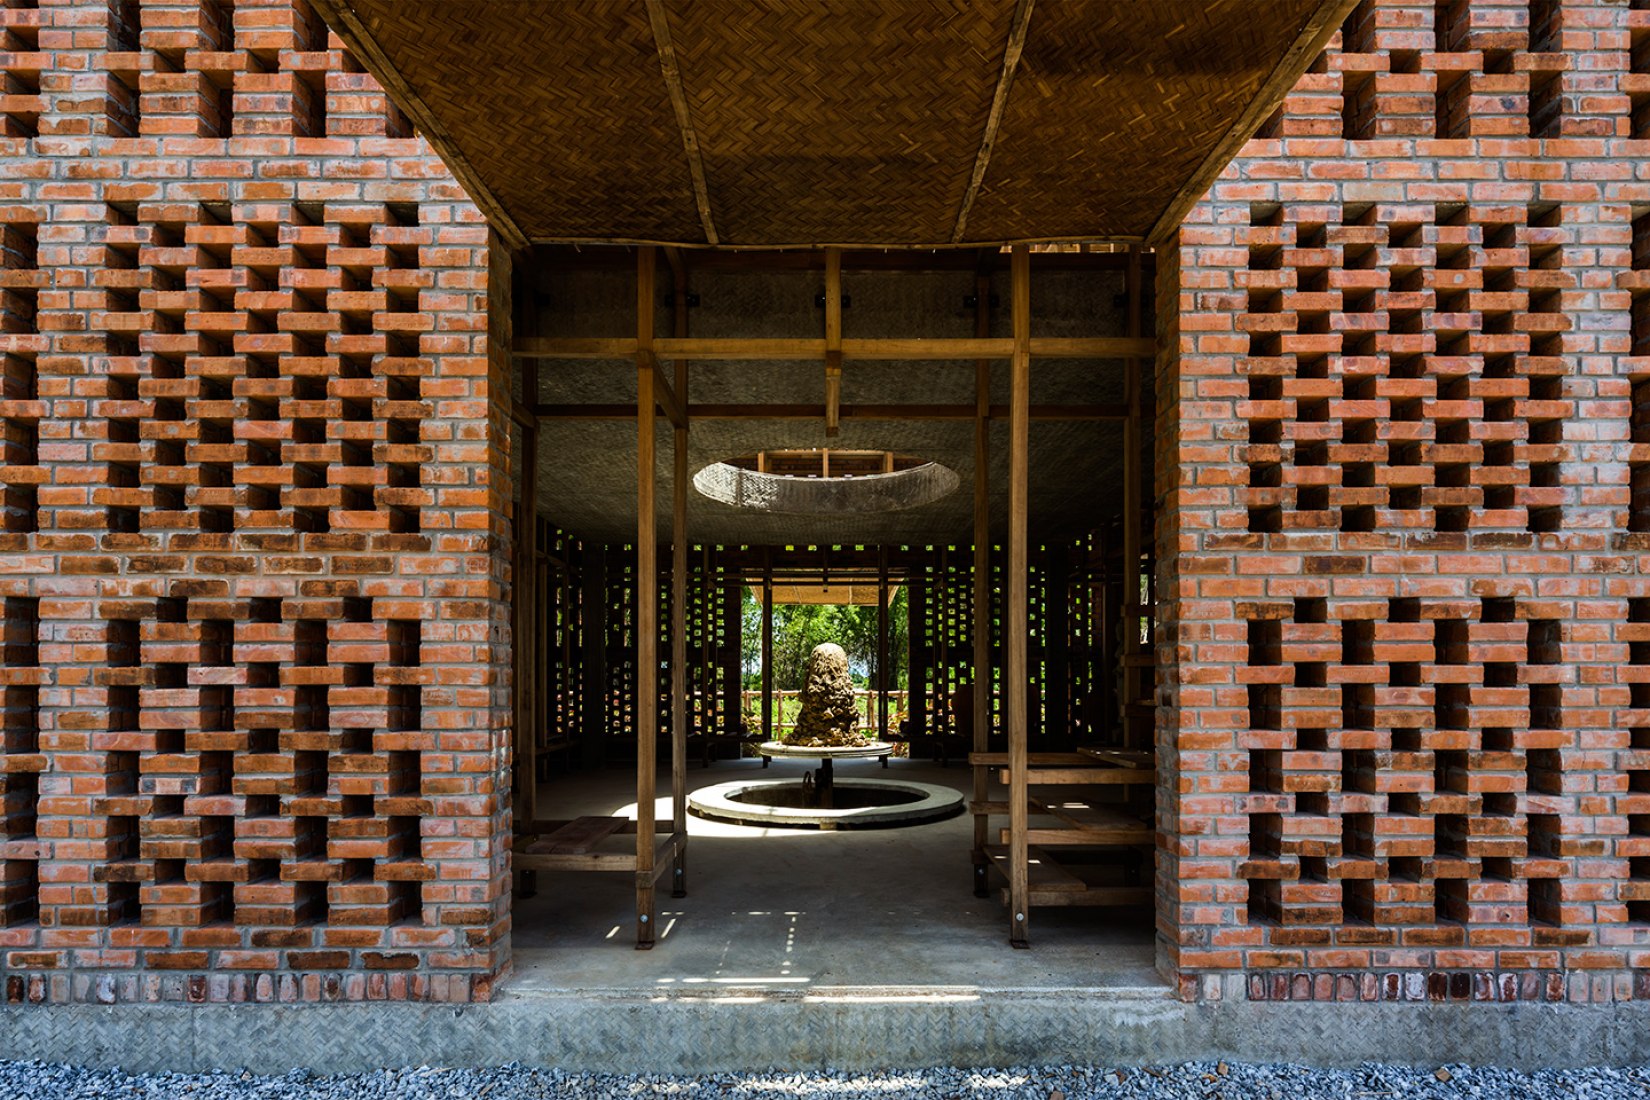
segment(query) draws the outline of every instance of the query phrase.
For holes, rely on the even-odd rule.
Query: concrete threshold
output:
[[[849,1070],[1075,1063],[1135,1065],[1219,1058],[1345,1066],[1373,1060],[1428,1065],[1459,1062],[1520,1067],[1642,1064],[1650,1049],[1650,1005],[1183,1003],[1161,988],[989,989],[955,986],[841,986],[792,991],[731,987],[657,992],[631,989],[505,991],[495,1003],[462,1007],[420,1004],[19,1006],[0,1009],[0,1058],[59,1061],[144,1072],[237,1069],[276,1074],[298,1067],[317,1072],[351,1072],[412,1065],[485,1066],[516,1062],[581,1071],[678,1074],[816,1068]]]

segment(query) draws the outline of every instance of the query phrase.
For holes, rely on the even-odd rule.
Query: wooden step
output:
[[[1086,889],[1087,884],[1061,866],[1047,854],[1031,846],[1028,850],[1028,885],[1034,891],[1057,892],[1074,892]],[[986,853],[995,868],[1007,878],[1010,876],[1008,845],[987,846]]]
[[[608,816],[589,816],[577,818],[548,834],[539,838],[521,849],[526,855],[582,855],[587,853],[597,844],[626,826],[628,819]]]
[[[1034,843],[1072,845],[1142,845],[1155,843],[1155,833],[1152,826],[1131,815],[1111,808],[1077,804],[1050,804],[1046,811],[1066,825],[1064,829],[1031,829],[1027,834],[1038,834]]]

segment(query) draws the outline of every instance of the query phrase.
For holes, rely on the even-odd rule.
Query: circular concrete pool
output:
[[[898,780],[876,779],[836,780],[832,807],[815,807],[812,791],[796,780],[736,780],[703,788],[689,795],[689,811],[705,819],[755,826],[805,829],[896,828],[943,820],[963,811],[963,796],[952,788]]]

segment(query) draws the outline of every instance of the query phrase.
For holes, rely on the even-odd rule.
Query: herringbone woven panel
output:
[[[1280,27],[1298,28],[1312,7],[1292,0],[1257,0],[1239,5],[1243,18],[1234,20],[1225,4],[1170,2],[1134,5],[1048,3],[1035,9],[1022,63],[1003,119],[999,141],[967,227],[970,238],[1107,236],[1144,233],[1257,91],[1275,60]]]
[[[446,132],[433,138],[465,161],[529,239],[713,243],[695,196],[695,156],[702,167],[705,202],[720,245],[951,245],[983,146],[991,149],[963,242],[1145,236],[1248,109],[1271,73],[1324,8],[1323,0],[1062,0],[1031,8],[1023,57],[995,132],[989,122],[1016,24],[1016,0],[663,1],[651,14],[645,3],[518,3],[340,0],[357,14],[394,69]],[[676,83],[698,151],[690,156],[671,96]]]
[[[753,6],[739,19],[704,19],[701,5],[679,0],[670,14],[693,118],[703,144],[707,180],[720,231],[728,243],[786,240],[947,240],[953,229],[986,124],[1013,10],[1012,4],[970,5],[959,0],[890,4],[867,0],[801,5],[775,0]]]
[[[681,137],[665,85],[645,9],[640,3],[617,2],[536,4],[472,2],[406,4],[404,0],[363,0],[353,5],[405,78],[439,117],[500,200],[530,236],[611,237],[704,241]]]

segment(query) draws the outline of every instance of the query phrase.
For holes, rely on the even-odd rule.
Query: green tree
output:
[[[875,606],[786,604],[774,607],[774,683],[777,689],[794,690],[802,686],[808,657],[816,645],[832,641],[842,646],[849,659],[851,673],[859,684],[873,683],[877,652],[877,610]],[[908,598],[903,586],[896,590],[889,607],[889,644],[890,688],[906,688],[908,677]],[[742,598],[743,672],[747,687],[759,687],[761,678],[762,608],[759,593],[747,587]]]

